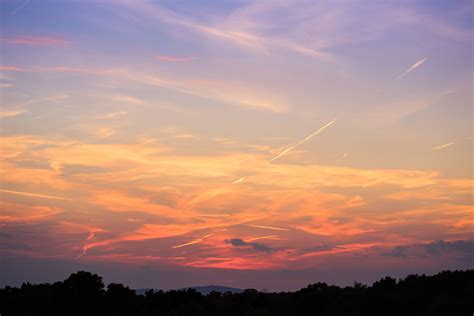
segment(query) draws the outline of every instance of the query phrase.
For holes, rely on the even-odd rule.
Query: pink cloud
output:
[[[187,62],[192,61],[198,59],[198,57],[194,56],[173,56],[157,54],[156,56],[160,61],[169,62]]]
[[[44,36],[26,36],[24,37],[9,37],[4,39],[4,41],[10,44],[19,45],[41,45],[48,46],[63,45],[69,42],[61,38],[52,37]]]
[[[0,65],[0,71],[16,71],[20,72],[25,71],[29,71],[26,69],[14,66],[4,65]]]

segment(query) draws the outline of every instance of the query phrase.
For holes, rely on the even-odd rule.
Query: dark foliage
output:
[[[109,284],[106,289],[100,276],[82,271],[73,274],[64,281],[51,284],[24,284],[19,288],[6,287],[0,290],[0,312],[1,316],[22,315],[209,315],[376,315],[461,315],[472,316],[474,311],[474,270],[466,271],[445,271],[433,276],[414,275],[398,280],[388,277],[382,279],[369,286],[357,283],[350,287],[331,286],[324,283],[312,284],[296,292],[264,293],[249,289],[239,294],[212,292],[205,296],[192,289],[164,292],[151,290],[142,295],[136,295],[134,291],[120,284]]]

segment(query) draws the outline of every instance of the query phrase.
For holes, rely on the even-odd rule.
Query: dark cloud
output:
[[[234,246],[245,246],[247,243],[241,239],[232,239],[228,241],[228,242]]]
[[[381,253],[384,254],[382,255],[398,257],[402,258],[406,258],[407,256],[407,251],[409,246],[396,246],[388,252]]]
[[[14,243],[16,244],[9,243],[5,243],[0,241],[0,250],[6,250],[4,251],[15,250],[30,250],[33,248],[26,244]]]
[[[268,252],[274,251],[275,249],[260,243],[254,242],[246,242],[241,239],[238,238],[234,239],[227,240],[225,241],[235,247],[244,247],[248,249],[252,249],[257,251]]]
[[[427,252],[433,255],[438,255],[442,254],[447,251],[455,251],[465,253],[474,253],[474,241],[464,240],[460,240],[452,242],[446,242],[441,240],[439,241],[433,242],[427,245],[426,244],[426,248]]]
[[[303,252],[317,252],[328,251],[337,248],[336,246],[328,244],[318,244],[320,245],[316,245],[309,248],[305,248]]]
[[[461,256],[467,260],[474,258],[474,241],[468,240],[446,241],[441,240],[423,244],[402,245],[393,248],[387,252],[382,252],[383,255],[403,258],[412,257],[427,257],[425,256],[437,257],[452,254]]]

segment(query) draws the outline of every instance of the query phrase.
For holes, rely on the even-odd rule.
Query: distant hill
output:
[[[179,290],[194,289],[198,292],[204,295],[206,295],[214,291],[217,292],[224,293],[228,292],[235,293],[242,293],[245,291],[242,289],[229,287],[216,285],[209,285],[207,286],[199,286],[189,287],[178,289]],[[138,295],[144,295],[146,291],[150,290],[152,289],[136,289],[135,292]],[[159,291],[160,290],[154,289],[155,291]]]
[[[189,290],[190,289],[194,289],[198,292],[204,295],[206,295],[214,291],[224,293],[228,292],[235,293],[242,293],[245,291],[242,289],[234,288],[230,287],[214,285],[210,285],[208,286],[201,286],[189,287]],[[188,288],[183,288],[183,290],[188,289]]]

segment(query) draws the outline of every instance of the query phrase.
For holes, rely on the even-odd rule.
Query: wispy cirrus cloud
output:
[[[75,141],[18,137],[4,137],[1,156],[5,167],[0,176],[14,187],[20,186],[26,177],[32,193],[36,187],[52,193],[54,188],[65,191],[68,197],[74,191],[81,203],[87,203],[89,210],[95,211],[98,228],[105,230],[115,229],[114,233],[100,234],[86,230],[74,239],[75,250],[57,254],[75,259],[82,252],[81,260],[126,260],[132,262],[145,262],[151,250],[156,252],[155,260],[181,265],[202,267],[253,268],[314,266],[314,258],[364,251],[375,244],[388,245],[395,239],[408,243],[430,236],[430,229],[450,229],[450,234],[462,236],[471,230],[469,205],[456,205],[450,196],[469,196],[473,181],[446,180],[434,172],[406,170],[374,170],[312,165],[270,164],[265,156],[248,154],[215,156],[186,155],[160,150],[159,144],[142,140],[126,144],[114,143],[79,143]],[[15,157],[31,157],[45,159],[53,167],[44,169],[34,169],[16,162]],[[36,199],[43,203],[64,203],[59,200],[12,193],[11,198],[27,205]],[[241,170],[244,165],[253,178],[244,185],[230,185],[233,175]],[[323,251],[308,250],[313,240],[334,245],[334,249]],[[191,245],[195,247],[186,248],[187,260],[175,261],[172,247],[183,248]],[[23,210],[16,207],[3,221],[10,223],[19,222]],[[51,208],[43,207],[31,214],[37,218],[51,219]],[[364,205],[350,191],[367,183],[363,197]],[[378,190],[413,193],[411,195],[381,196]],[[278,236],[255,234],[256,229],[278,232]],[[70,165],[88,166],[76,172],[65,172]],[[229,188],[214,196],[209,193],[227,183]],[[213,238],[203,237],[179,243],[175,240],[185,241],[190,236],[206,236],[214,233]],[[391,211],[381,212],[381,203]],[[130,215],[141,220],[130,223]],[[263,239],[268,240],[268,245],[255,242]],[[77,218],[79,224],[89,223],[82,218]],[[114,218],[114,223],[108,224],[108,218]],[[161,179],[158,186],[155,179]]]
[[[62,221],[58,223],[60,226],[64,227],[66,231],[71,230],[77,231],[77,230],[81,231],[85,231],[89,233],[84,241],[82,248],[82,252],[75,258],[76,260],[80,258],[86,254],[87,250],[87,246],[95,237],[97,233],[105,232],[106,231],[98,227],[85,224],[71,222]]]
[[[11,110],[5,109],[0,109],[0,119],[3,118],[9,118],[18,116],[22,114],[28,113],[29,111],[25,109],[9,109]]]
[[[148,86],[160,87],[190,95],[253,109],[257,109],[280,113],[287,111],[287,103],[277,96],[270,94],[263,94],[244,85],[233,82],[223,82],[173,78],[161,77],[151,73],[122,68],[85,68],[58,66],[54,67],[33,67],[29,68],[6,65],[1,65],[0,70],[15,72],[46,73],[66,73],[77,74],[85,76],[94,76],[111,78],[125,82],[131,82],[141,84]],[[137,105],[142,105],[147,102],[137,98],[124,95],[118,95],[114,97],[116,101]]]
[[[189,62],[198,59],[198,57],[196,56],[175,56],[160,54],[158,54],[154,56],[161,61],[166,62]]]
[[[64,45],[70,42],[66,40],[61,38],[56,37],[42,36],[24,36],[20,37],[8,37],[1,39],[8,44],[20,45],[37,46],[53,46]]]
[[[424,29],[441,37],[456,41],[467,42],[472,41],[472,29],[466,26],[464,27],[457,25],[457,23],[450,23],[445,20],[419,11],[412,8],[402,6],[400,7],[392,7],[391,9],[390,16],[394,17],[396,22]],[[454,19],[459,19],[455,11],[454,14],[448,11],[444,13]],[[469,12],[469,10],[461,9],[462,11]]]
[[[111,98],[115,101],[128,104],[135,105],[143,105],[147,102],[139,98],[127,95],[116,95]]]
[[[128,114],[128,112],[126,111],[118,111],[116,112],[112,112],[101,115],[95,117],[95,119],[112,119],[120,117],[122,117]]]
[[[0,223],[4,228],[6,224],[15,225],[18,223],[22,223],[24,224],[41,222],[47,220],[52,217],[63,212],[63,209],[56,207],[41,205],[25,205],[22,203],[12,203],[0,201],[0,209],[3,211],[0,215]]]
[[[25,0],[25,1],[15,8],[10,14],[11,15],[16,15],[16,14],[27,6],[29,2],[29,0]]]
[[[10,190],[0,189],[0,192],[8,194],[19,195],[20,195],[37,198],[49,199],[62,200],[73,201],[72,199],[61,197],[49,195],[33,193],[28,192],[16,191]]]
[[[182,28],[187,29],[193,32],[212,38],[233,43],[239,46],[245,47],[267,55],[272,48],[276,48],[290,51],[321,60],[331,60],[331,55],[317,47],[306,46],[302,43],[296,43],[288,38],[283,38],[263,36],[249,30],[242,30],[238,22],[233,25],[224,22],[218,25],[208,24],[198,22],[191,17],[180,14],[157,4],[152,4],[144,1],[134,2],[122,1],[121,4],[138,11],[142,14],[151,18],[150,20],[154,22],[156,20]]]
[[[368,255],[366,267],[387,266],[400,263],[396,257],[369,252],[376,245],[385,249],[439,240],[469,239],[472,234],[472,181],[469,177],[468,147],[458,135],[472,135],[465,110],[470,94],[460,90],[469,83],[468,58],[471,30],[466,30],[468,13],[454,22],[451,15],[457,4],[436,5],[371,1],[363,7],[358,1],[341,5],[328,1],[241,1],[216,4],[116,0],[88,11],[87,19],[77,16],[76,8],[85,4],[58,2],[53,11],[35,9],[34,1],[23,13],[42,25],[41,34],[59,34],[55,28],[62,26],[69,32],[65,39],[22,37],[10,32],[0,40],[6,50],[4,66],[0,66],[2,82],[15,84],[15,89],[4,89],[5,106],[1,125],[0,170],[1,188],[12,192],[0,192],[0,226],[14,235],[7,246],[26,245],[21,255],[96,262],[107,261],[153,266],[196,267],[239,269],[291,269],[319,268],[323,262],[338,272],[335,260],[357,264]],[[382,78],[394,79],[401,71],[404,80],[427,65],[426,59],[410,61],[394,73],[392,61],[403,56],[417,56],[424,51],[434,55],[429,62],[444,76],[420,78],[419,86],[389,85]],[[448,164],[452,156],[426,155],[439,140],[447,140],[458,134],[456,164]],[[314,121],[336,115],[345,121],[340,127],[315,130]],[[25,36],[39,33],[6,12],[7,30],[20,28]],[[303,157],[302,145],[323,136],[319,149]],[[301,140],[274,135],[294,135],[296,129],[314,133]],[[71,25],[89,27],[95,22],[92,33],[77,32]],[[450,88],[457,90],[443,98],[429,96]],[[47,22],[55,12],[65,14],[53,25]],[[440,266],[450,261],[444,257],[435,260],[431,257],[422,263],[437,261]],[[434,147],[432,153],[452,148],[450,143]],[[86,45],[66,45],[75,38],[87,41]],[[444,171],[451,165],[459,166],[454,176]],[[436,243],[430,252],[438,252],[447,245]],[[381,117],[371,110],[380,105]],[[433,129],[441,119],[444,128]],[[268,163],[285,157],[285,163]],[[456,104],[456,112],[450,108],[445,104]],[[74,203],[59,198],[75,198]]]
[[[0,71],[10,71],[21,72],[25,72],[32,71],[25,68],[22,68],[14,66],[6,65],[0,65]]]

